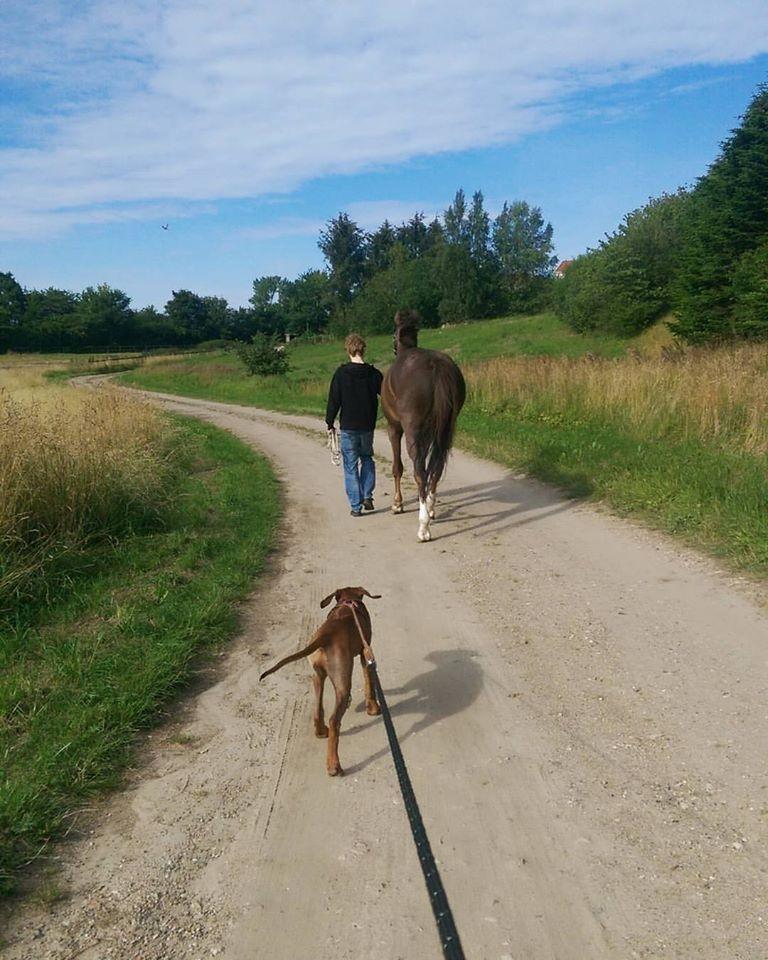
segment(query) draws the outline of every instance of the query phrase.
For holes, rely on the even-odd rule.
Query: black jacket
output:
[[[383,379],[381,372],[371,365],[349,362],[340,366],[333,375],[329,392],[326,416],[326,424],[332,428],[337,414],[341,409],[340,422],[341,430],[373,431],[376,422],[379,396]]]

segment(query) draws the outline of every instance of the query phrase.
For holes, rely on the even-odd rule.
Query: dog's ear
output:
[[[320,607],[324,608],[335,598],[336,598],[339,592],[337,589],[323,599],[320,603]]]
[[[366,596],[372,599],[376,599],[381,598],[381,595],[376,595],[372,594],[365,588],[359,587],[358,590],[362,596]]]

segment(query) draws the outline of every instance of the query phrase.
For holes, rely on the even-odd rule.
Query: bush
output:
[[[690,197],[681,191],[673,195],[665,195],[628,214],[615,232],[604,240],[598,249],[590,251],[576,260],[556,287],[556,309],[560,316],[577,331],[598,330],[622,336],[638,334],[653,324],[670,309],[682,220]]]
[[[289,368],[289,360],[284,348],[279,347],[275,338],[262,333],[256,333],[250,343],[239,342],[236,346],[236,353],[250,375],[276,375],[288,373]]]

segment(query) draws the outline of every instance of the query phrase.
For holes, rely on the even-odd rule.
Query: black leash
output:
[[[444,957],[448,960],[465,960],[463,949],[444,887],[432,851],[426,830],[400,747],[385,696],[378,676],[375,660],[368,664],[381,710],[405,807],[408,817],[439,934]]]
[[[445,960],[466,960],[444,886],[441,879],[398,740],[388,705],[378,675],[375,658],[361,628],[354,606],[350,604],[363,645],[364,652],[382,714],[397,776],[434,915]]]

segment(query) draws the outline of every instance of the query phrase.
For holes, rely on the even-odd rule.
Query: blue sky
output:
[[[59,286],[77,290],[102,281],[123,288],[137,305],[163,305],[174,288],[226,296],[235,305],[247,302],[253,277],[273,272],[291,276],[322,262],[315,242],[320,225],[343,208],[369,230],[386,217],[397,222],[418,210],[439,214],[460,185],[468,192],[481,188],[492,213],[506,200],[521,199],[540,205],[554,227],[558,255],[572,257],[613,229],[627,211],[702,174],[768,71],[768,6],[761,0],[698,3],[624,0],[485,0],[473,3],[392,0],[385,6],[339,0],[332,4],[303,0],[278,5],[247,0],[88,0],[12,0],[4,6],[5,29],[0,52],[0,270],[11,270],[25,287]]]

